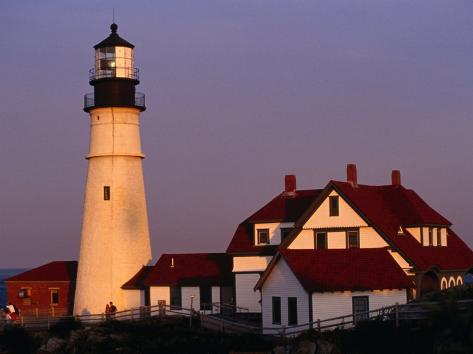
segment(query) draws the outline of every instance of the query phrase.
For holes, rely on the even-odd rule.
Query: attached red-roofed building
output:
[[[396,303],[406,303],[408,295],[408,290],[414,287],[413,283],[385,248],[352,248],[348,249],[301,249],[295,250],[283,249],[274,257],[265,273],[256,285],[257,289],[262,290],[262,323],[264,328],[287,326],[311,323],[318,319],[324,319],[342,316],[353,312],[366,312],[373,308],[378,308],[392,305]],[[267,333],[273,333],[270,329]]]
[[[54,261],[6,279],[7,293],[8,301],[16,305],[22,314],[26,316],[33,315],[53,315],[57,316],[67,314],[71,314],[74,301],[74,296],[77,266],[77,261]]]
[[[176,309],[182,308],[198,310],[212,310],[212,303],[224,303],[228,304],[233,302],[233,296],[232,261],[231,257],[224,253],[197,253],[193,254],[163,254],[153,267],[147,267],[146,272],[142,271],[124,285],[121,289],[130,290],[142,289],[148,305],[156,305],[160,304],[169,305]]]

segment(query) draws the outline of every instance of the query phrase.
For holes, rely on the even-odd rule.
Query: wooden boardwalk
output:
[[[189,326],[194,327],[198,322],[202,328],[221,333],[254,333],[281,337],[294,336],[310,329],[321,331],[354,327],[360,321],[372,320],[391,321],[398,327],[402,321],[418,320],[425,319],[438,303],[411,303],[403,305],[393,305],[354,315],[352,314],[290,326],[274,327],[263,327],[250,324],[240,320],[236,317],[225,316],[225,312],[220,304],[213,304],[210,311],[196,311],[192,309],[181,308],[177,309],[169,306],[162,305],[141,307],[118,312],[113,317],[108,318],[103,314],[99,314],[79,316],[39,316],[30,315],[21,317],[11,325],[21,326],[32,331],[46,330],[59,321],[73,318],[87,325],[99,324],[109,320],[130,321],[143,321],[152,318],[165,318],[169,316],[179,316],[189,319]],[[461,300],[457,302],[459,309],[467,309],[473,307],[473,300]],[[0,328],[8,324],[0,322]]]

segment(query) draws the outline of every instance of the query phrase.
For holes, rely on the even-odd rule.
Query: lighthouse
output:
[[[87,158],[88,167],[83,215],[79,261],[75,294],[74,315],[102,313],[106,304],[112,301],[121,310],[129,307],[122,285],[140,270],[143,265],[148,265],[152,258],[149,235],[147,211],[142,166],[144,155],[141,148],[140,127],[140,113],[145,110],[145,94],[136,92],[135,88],[139,83],[139,71],[134,65],[134,46],[117,34],[118,26],[114,23],[110,26],[111,34],[95,46],[95,65],[89,72],[89,81],[95,92],[84,96],[84,111],[90,115],[90,144]]]

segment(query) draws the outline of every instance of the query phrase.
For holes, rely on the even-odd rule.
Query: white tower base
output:
[[[91,128],[90,151],[87,157],[89,161],[85,197],[79,263],[76,286],[74,313],[77,315],[103,313],[107,303],[111,301],[122,311],[126,305],[125,297],[121,286],[139,271],[142,266],[150,263],[152,257],[150,245],[146,202],[142,169],[142,160],[144,156],[141,151],[139,118],[140,120],[140,109],[108,107],[90,110]]]

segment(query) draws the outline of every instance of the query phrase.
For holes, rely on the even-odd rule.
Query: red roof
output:
[[[9,278],[4,280],[7,282],[10,281],[26,281],[24,282],[33,281],[66,281],[75,282],[76,278],[77,270],[77,261],[54,261],[33,269],[32,269]]]
[[[277,246],[255,246],[253,236],[253,224],[267,222],[295,222],[312,203],[323,190],[298,190],[293,194],[281,193],[239,225],[227,249],[227,253],[247,253],[263,255],[272,255],[275,253]]]
[[[157,286],[161,285],[172,286],[189,286],[212,285],[232,285],[232,258],[226,254],[222,253],[199,253],[197,254],[163,254],[144,280],[144,285],[149,286]]]
[[[366,249],[352,248],[350,249],[300,250],[284,249],[280,250],[281,255],[306,291],[310,293],[315,292],[342,291],[348,290],[357,291],[383,289],[403,289],[415,287],[413,283],[401,269],[385,248],[374,248]]]
[[[133,277],[124,284],[123,284],[121,288],[124,289],[130,290],[137,289],[143,289],[144,287],[144,282],[146,278],[152,269],[154,267],[150,266],[143,266]]]
[[[403,234],[398,234],[399,227],[407,225],[434,225],[451,226],[450,222],[433,209],[413,191],[402,186],[373,186],[359,185],[355,187],[345,182],[332,181],[332,183],[339,192],[347,198],[349,203],[359,210],[388,240],[395,247],[403,254],[411,260],[418,269],[425,270],[433,266],[437,266],[442,269],[465,269],[473,266],[473,253],[465,243],[452,231],[448,228],[447,247],[422,246],[408,231]]]

